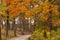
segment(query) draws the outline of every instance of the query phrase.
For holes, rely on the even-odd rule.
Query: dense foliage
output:
[[[30,36],[29,40],[59,40],[60,38],[60,28],[58,28],[57,32],[53,30],[50,32],[46,30],[47,31],[40,29],[35,30],[31,37]],[[47,34],[44,33],[45,31],[46,33]]]

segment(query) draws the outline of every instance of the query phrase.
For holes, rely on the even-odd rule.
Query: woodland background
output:
[[[15,36],[20,35],[32,34],[32,36],[28,39],[31,40],[45,40],[43,39],[50,40],[59,40],[60,38],[60,0],[0,0],[0,29],[1,39],[4,40],[8,40],[13,37],[17,37]]]

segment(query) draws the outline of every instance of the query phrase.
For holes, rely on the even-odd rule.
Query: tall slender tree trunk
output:
[[[10,9],[7,9],[6,12],[7,16],[6,25],[6,37],[8,37],[8,31],[10,28],[9,17],[9,11],[8,10]],[[5,5],[7,6],[5,7],[7,7],[11,4],[9,3]],[[10,1],[11,0],[9,0],[9,1]]]
[[[0,40],[2,39],[1,36],[1,28],[2,20],[1,22],[2,18],[0,15]]]
[[[14,17],[13,26],[14,32],[14,36],[16,36],[16,28],[15,19]]]
[[[1,40],[1,26],[0,28],[0,40]]]
[[[3,23],[2,21],[2,30],[4,28]]]
[[[0,40],[1,40],[1,24],[0,26]],[[1,21],[0,20],[0,22],[1,22]]]
[[[9,18],[9,12],[7,10],[7,15],[8,13],[7,17],[6,28],[6,38],[8,35],[8,30],[10,29]]]
[[[24,17],[22,17],[22,25],[21,23],[22,29],[22,35],[24,35],[24,26],[25,28],[24,23]]]

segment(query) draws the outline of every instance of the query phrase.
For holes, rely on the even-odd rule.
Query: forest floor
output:
[[[24,35],[22,35],[22,34],[19,30],[19,28],[16,32],[16,35],[18,36],[14,36],[14,31],[13,30],[9,30],[8,33],[8,37],[6,39],[6,31],[4,27],[2,30],[1,28],[1,36],[2,40],[7,40],[14,39],[18,39],[19,40],[19,39],[23,40],[29,38],[30,34],[29,32],[24,32]]]

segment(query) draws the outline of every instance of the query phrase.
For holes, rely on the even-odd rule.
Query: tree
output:
[[[57,9],[57,5],[52,4],[49,0],[44,0],[46,1],[42,0],[44,1],[36,0],[12,0],[14,1],[10,0],[3,0],[3,3],[5,6],[3,6],[4,8],[6,5],[7,8],[8,9],[4,11],[6,11],[5,14],[7,18],[6,21],[7,19],[7,24],[10,24],[8,23],[10,19],[11,20],[20,15],[21,17],[22,15],[22,24],[24,20],[23,19],[27,17],[27,18],[31,17],[29,18],[34,19],[36,28],[38,25],[39,27],[38,28],[43,25],[51,27],[52,26],[57,26],[55,24],[57,23],[54,23],[58,21],[56,20],[59,18],[57,18],[59,14],[59,11]],[[48,25],[50,24],[54,24],[52,25]],[[51,12],[52,9],[52,14]],[[24,26],[23,23],[22,25]],[[53,3],[53,0],[52,1]],[[51,18],[51,16],[52,16],[52,17]],[[50,20],[50,23],[49,22]],[[47,24],[46,25],[46,23],[47,23]],[[42,25],[41,26],[41,24],[42,24]],[[7,25],[7,27],[8,27],[8,26]]]

